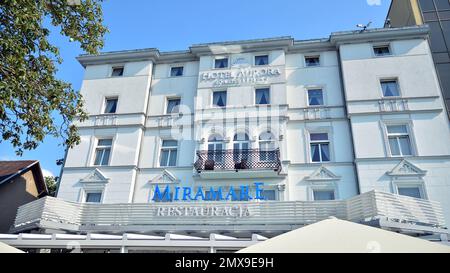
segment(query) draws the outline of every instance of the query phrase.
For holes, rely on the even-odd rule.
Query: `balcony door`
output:
[[[248,160],[250,145],[250,140],[249,136],[245,133],[239,133],[234,136],[233,145],[233,159],[235,163],[240,163],[247,162]]]
[[[259,150],[260,148],[259,155],[259,160],[262,162],[272,162],[276,160],[276,140],[274,136],[270,131],[262,133],[259,137]]]
[[[224,161],[224,157],[225,153],[224,148],[224,141],[222,136],[218,135],[213,135],[209,137],[208,142],[208,160],[212,161],[216,164],[222,164]]]

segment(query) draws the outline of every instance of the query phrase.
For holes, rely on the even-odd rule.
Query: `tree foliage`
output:
[[[45,181],[48,191],[49,196],[56,197],[56,193],[58,184],[57,185],[57,180],[60,180],[56,177],[48,176],[49,177],[45,177]]]
[[[103,38],[108,29],[102,25],[103,19],[101,4],[102,0],[0,0],[0,132],[1,136],[0,141],[10,141],[19,156],[26,150],[35,149],[44,139],[47,135],[64,139],[63,144],[70,148],[79,143],[80,139],[73,123],[76,119],[85,120],[88,116],[83,110],[83,100],[81,95],[72,88],[70,84],[56,78],[57,65],[62,63],[58,48],[49,42],[50,29],[45,25],[52,25],[58,28],[63,36],[67,36],[71,41],[78,42],[83,50],[90,54],[96,54],[103,45]],[[57,122],[52,118],[52,114],[58,114],[61,118],[61,122]]]

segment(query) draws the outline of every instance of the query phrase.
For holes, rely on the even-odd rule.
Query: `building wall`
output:
[[[7,234],[14,222],[18,208],[23,205],[38,199],[38,190],[33,176],[33,172],[30,170],[22,175],[4,184],[0,185],[0,233]]]

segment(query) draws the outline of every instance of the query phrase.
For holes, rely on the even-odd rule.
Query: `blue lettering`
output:
[[[170,200],[170,188],[171,187],[167,186],[166,187],[163,194],[162,194],[158,185],[157,185],[155,189],[155,193],[154,196],[153,201],[158,201],[162,202],[166,201],[169,202],[173,200]]]
[[[241,187],[240,200],[243,201],[247,201],[252,200],[252,197],[250,195],[250,187],[248,186],[241,186],[240,189]]]
[[[264,183],[257,182],[259,183],[254,183],[255,187],[256,187],[255,194],[256,195],[255,198],[257,200],[263,200],[265,199],[263,193],[264,195],[264,190],[260,187],[264,186]]]
[[[181,200],[186,201],[188,201],[188,197],[190,201],[191,199],[192,201],[191,193],[192,189],[188,187],[184,187],[183,190],[183,199]]]
[[[179,201],[179,193],[180,187],[176,187],[175,190],[174,201]]]
[[[198,190],[196,195],[194,199],[196,201],[199,199],[197,198],[201,198],[202,201],[205,200],[205,196],[203,192],[203,189],[200,187],[198,187]]]
[[[226,200],[236,201],[238,199],[235,192],[234,187],[231,187],[228,194],[226,198]]]

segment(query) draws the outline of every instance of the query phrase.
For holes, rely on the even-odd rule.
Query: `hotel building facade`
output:
[[[78,59],[85,71],[81,92],[84,97],[89,118],[77,124],[82,142],[67,153],[57,197],[32,203],[19,210],[13,232],[25,232],[34,228],[85,234],[91,232],[114,234],[135,233],[150,235],[173,233],[194,236],[213,233],[231,238],[262,236],[269,237],[333,216],[417,235],[446,234],[446,223],[450,223],[450,127],[427,37],[429,30],[427,26],[408,27],[332,33],[329,38],[301,41],[288,37],[193,45],[187,51],[167,52],[151,49],[104,53],[96,56],[81,55]],[[38,207],[47,213],[36,222],[29,212]]]

